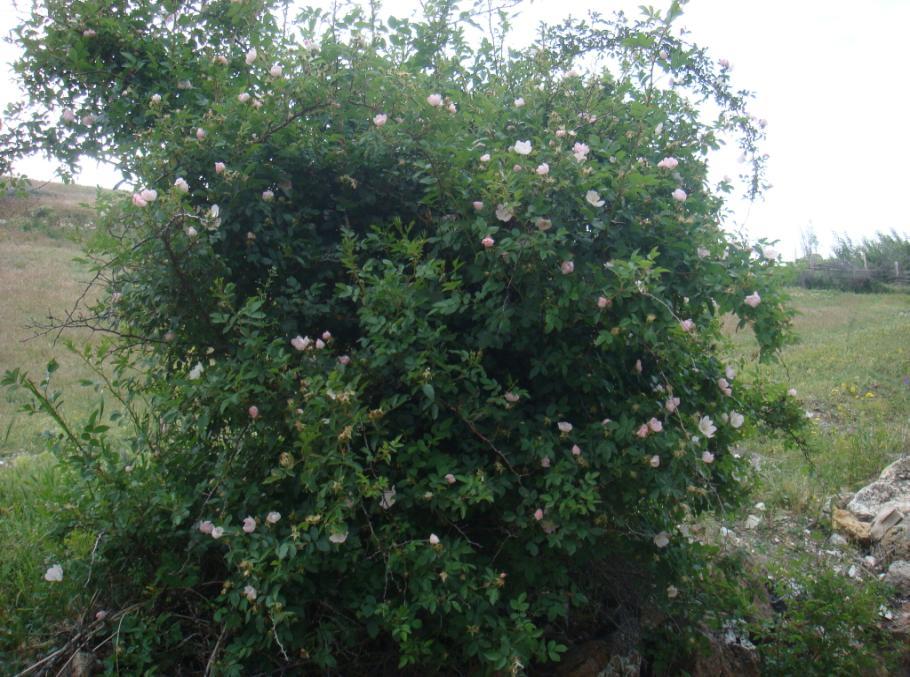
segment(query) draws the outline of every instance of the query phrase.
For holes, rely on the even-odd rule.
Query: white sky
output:
[[[906,28],[910,23],[910,0],[691,0],[677,25],[689,28],[695,41],[732,63],[734,86],[756,91],[753,112],[769,121],[765,150],[770,156],[768,177],[773,186],[760,203],[735,203],[731,229],[745,228],[752,237],[780,240],[779,248],[787,259],[799,252],[801,232],[811,225],[826,252],[836,233],[846,233],[855,239],[893,228],[910,235],[910,217],[903,203],[905,189],[910,194],[910,132],[907,125],[910,97],[906,72],[908,64]],[[532,36],[538,21],[558,22],[570,14],[581,17],[591,8],[607,14],[619,8],[634,16],[643,0],[536,0],[525,5],[515,23],[515,36]],[[119,178],[107,168],[86,165],[76,179],[83,184],[111,187]],[[18,169],[35,178],[52,179],[52,165],[38,157],[22,162]],[[0,0],[0,26],[6,27],[29,3],[25,0]],[[385,0],[385,11],[402,17],[412,13],[418,0]],[[9,63],[17,56],[15,46],[0,44],[0,75],[10,82]],[[713,166],[714,176],[737,175],[740,169],[730,157],[719,156]],[[11,87],[0,88],[0,109],[18,95]],[[651,4],[666,9],[670,0],[652,0]],[[328,6],[330,0],[312,0],[311,5]]]

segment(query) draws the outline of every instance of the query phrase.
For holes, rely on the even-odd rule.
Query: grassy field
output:
[[[846,490],[854,490],[880,472],[887,463],[903,453],[910,453],[910,293],[860,294],[795,289],[791,291],[796,310],[795,327],[800,342],[786,349],[781,363],[772,369],[774,376],[796,388],[814,425],[808,452],[784,448],[782,444],[761,439],[751,439],[744,450],[754,455],[762,471],[758,500],[797,512],[814,512],[827,497]],[[748,331],[734,335],[734,342],[742,355],[752,348]]]

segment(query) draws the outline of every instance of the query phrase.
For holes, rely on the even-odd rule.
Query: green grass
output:
[[[797,512],[814,511],[830,495],[860,487],[880,472],[883,467],[903,453],[910,453],[910,295],[903,293],[879,294],[855,294],[827,291],[792,290],[793,302],[799,313],[794,322],[799,343],[784,350],[782,363],[773,368],[773,375],[796,389],[813,421],[808,460],[801,450],[786,449],[781,443],[757,438],[747,441],[742,450],[759,458],[762,470],[757,499]],[[751,350],[751,339],[746,331],[734,335],[734,343],[741,355]]]
[[[0,470],[0,598],[0,671],[4,674],[30,657],[54,647],[60,633],[65,633],[88,606],[85,596],[85,573],[64,569],[64,580],[58,583],[49,583],[43,578],[48,566],[72,557],[89,561],[93,544],[91,534],[75,532],[62,541],[54,532],[59,523],[56,514],[65,495],[65,476],[49,454],[20,457],[6,463]]]

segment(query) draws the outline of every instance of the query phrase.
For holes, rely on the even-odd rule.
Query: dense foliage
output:
[[[748,190],[761,189],[760,127],[745,111],[745,93],[731,91],[728,67],[677,36],[671,26],[680,9],[542,28],[532,48],[506,52],[500,27],[473,43],[470,30],[488,20],[444,0],[428,3],[426,19],[378,21],[375,11],[303,12],[292,33],[265,2],[45,1],[18,33],[26,52],[17,69],[34,102],[6,132],[7,161],[37,145],[69,163],[86,154],[113,160],[134,183],[135,195],[111,199],[91,253],[106,292],[97,305],[67,320],[107,331],[115,338],[95,352],[108,403],[82,424],[63,424],[58,450],[81,478],[69,525],[101,534],[91,559],[48,570],[49,581],[91,566],[108,609],[124,609],[111,666],[169,671],[210,662],[235,675],[252,665],[336,665],[347,671],[402,666],[518,671],[532,661],[556,660],[580,625],[605,626],[604,605],[632,614],[649,605],[700,613],[692,582],[703,555],[677,528],[691,516],[737,499],[749,468],[730,448],[748,428],[796,426],[800,410],[782,386],[744,382],[721,358],[721,319],[730,312],[753,329],[762,356],[771,359],[786,339],[788,323],[771,247],[734,241],[721,229],[722,195],[732,184],[708,185],[706,156],[732,133],[754,161]],[[57,414],[61,400],[17,372],[6,379],[32,389],[40,408]],[[718,117],[704,121],[704,100],[711,100]],[[595,55],[605,64],[578,72]]]

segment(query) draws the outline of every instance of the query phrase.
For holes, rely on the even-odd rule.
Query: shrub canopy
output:
[[[230,675],[254,666],[314,665],[352,670],[386,665],[518,671],[532,661],[556,660],[578,628],[600,625],[603,605],[696,607],[685,592],[701,565],[699,551],[677,528],[686,518],[739,496],[748,465],[730,450],[744,431],[759,425],[793,426],[798,408],[778,387],[745,382],[722,358],[721,318],[730,313],[753,328],[761,355],[771,358],[787,337],[788,313],[774,281],[774,253],[733,239],[719,226],[729,181],[709,185],[706,158],[725,138],[737,138],[753,163],[748,190],[761,190],[760,128],[746,112],[746,93],[731,90],[728,69],[672,30],[681,8],[543,27],[527,50],[505,50],[501,25],[477,39],[488,18],[444,0],[429,2],[425,19],[377,19],[375,11],[305,12],[286,25],[276,3],[255,2],[44,1],[16,32],[26,51],[17,68],[36,108],[19,107],[20,123],[6,126],[7,160],[38,145],[71,165],[84,155],[111,159],[135,183],[135,195],[111,199],[91,251],[107,293],[99,304],[69,319],[113,334],[94,358],[114,360],[107,388],[118,406],[60,434],[60,452],[79,472],[80,492],[69,527],[102,532],[94,568],[109,605],[143,604],[127,621],[118,665],[203,666],[209,658]]]

